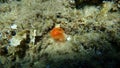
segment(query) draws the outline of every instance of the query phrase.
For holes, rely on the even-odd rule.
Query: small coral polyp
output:
[[[60,41],[61,42],[65,41],[64,29],[63,31],[63,29],[59,27],[54,27],[56,28],[53,28],[50,32],[51,37],[56,41]]]

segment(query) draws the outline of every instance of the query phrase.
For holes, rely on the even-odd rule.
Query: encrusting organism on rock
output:
[[[59,27],[61,26],[57,26],[53,28],[50,32],[50,36],[56,41],[60,41],[61,42],[65,41],[65,34],[63,29],[61,28]]]

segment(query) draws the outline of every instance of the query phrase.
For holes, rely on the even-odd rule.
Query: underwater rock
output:
[[[120,34],[120,22],[119,18],[120,14],[117,8],[119,8],[119,4],[118,0],[115,2],[112,0],[108,0],[110,1],[103,2],[103,0],[3,0],[6,1],[6,2],[2,2],[2,4],[0,0],[0,28],[1,32],[0,37],[0,64],[1,68],[103,68],[113,66],[112,68],[116,68],[119,63],[120,49],[119,50]],[[61,28],[64,30],[66,35],[67,35],[66,40],[65,42],[57,42],[52,39],[50,35],[50,30],[55,27],[56,24],[60,24]],[[7,45],[7,50],[3,47],[6,47]],[[12,1],[8,3],[7,3],[7,1]],[[29,30],[24,30],[27,29]]]
[[[17,46],[21,44],[23,40],[27,40],[26,41],[28,40],[30,31],[28,30],[24,30],[20,32],[15,36],[13,36],[10,40],[10,45],[13,46]]]
[[[84,4],[85,6],[85,4],[89,5],[93,4],[91,5],[100,4],[101,4],[103,0],[75,0],[76,9],[77,8],[78,8]]]
[[[8,51],[6,47],[2,47],[1,49],[0,47],[0,55],[5,55],[9,52]]]

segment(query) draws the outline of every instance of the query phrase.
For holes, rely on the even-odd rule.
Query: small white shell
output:
[[[12,29],[17,29],[17,25],[15,24],[14,24],[10,26]]]
[[[70,41],[71,39],[71,37],[69,35],[67,38],[67,41]]]

